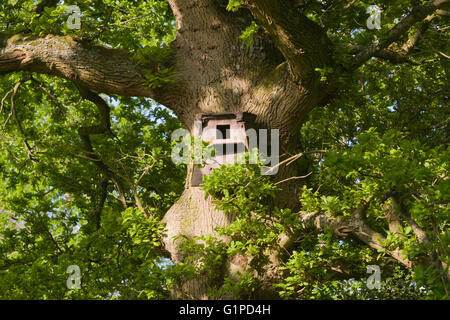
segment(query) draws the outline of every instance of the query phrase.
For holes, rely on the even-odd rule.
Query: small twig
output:
[[[314,172],[311,172],[306,175],[302,176],[297,176],[291,177],[277,182],[273,185],[277,185],[290,180],[297,179],[302,179],[306,178],[312,174]]]
[[[33,157],[33,154],[32,149],[28,142],[26,138],[26,135],[21,123],[17,115],[15,105],[15,98],[17,94],[19,88],[22,84],[31,79],[22,79],[16,83],[13,89],[10,102],[11,104],[11,114],[14,118],[19,130],[19,131],[24,139],[24,144],[28,155],[28,159],[35,162],[39,162],[39,160]],[[8,117],[7,121],[10,118]]]
[[[4,105],[4,103],[9,95],[10,94],[12,93],[14,89],[12,89],[8,91],[2,99],[0,105],[0,114],[2,113]]]
[[[136,183],[137,184],[139,184],[142,178],[145,176],[149,169],[150,169],[155,165],[156,161],[150,165],[146,166],[138,179]]]
[[[47,94],[55,104],[60,114],[66,114],[66,112],[62,107],[61,103],[60,103],[55,95],[51,92],[39,81],[31,77],[31,80],[36,83],[38,84],[39,88]]]
[[[450,59],[450,56],[447,55],[440,51],[437,52],[442,56],[447,59]]]
[[[102,28],[99,30],[94,34],[86,38],[84,40],[91,41],[97,38],[105,31],[106,31],[110,18],[111,18],[114,7],[110,7],[108,10],[105,20],[104,20]]]
[[[3,110],[3,106],[5,99],[6,101],[7,96],[13,92],[13,89],[11,89],[11,90],[7,92],[7,93],[4,97],[1,102],[1,111]],[[4,129],[9,121],[10,117],[11,119],[12,113],[13,112],[10,112],[7,117],[5,121],[2,126],[3,130]]]
[[[328,151],[326,150],[314,150],[312,151],[308,151],[297,154],[286,159],[280,162],[276,165],[272,167],[268,170],[266,174],[267,174],[272,171],[276,168],[286,163],[286,166],[290,165],[292,163],[306,154],[319,153],[325,153]]]

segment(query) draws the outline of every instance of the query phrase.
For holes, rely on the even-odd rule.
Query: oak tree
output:
[[[125,299],[194,298],[448,298],[448,266],[449,134],[448,81],[448,0],[377,0],[378,12],[367,11],[373,1],[295,0],[113,0],[47,1],[15,0],[0,3],[0,146],[0,298],[118,298]],[[261,176],[258,165],[225,166],[205,178],[203,186],[191,186],[192,165],[176,165],[171,158],[171,132],[181,127],[193,132],[196,113],[247,112],[254,114],[259,128],[280,130],[280,165],[277,175]],[[67,266],[79,265],[82,287],[78,290],[66,289]],[[380,267],[382,287],[376,291],[366,284],[368,266]]]

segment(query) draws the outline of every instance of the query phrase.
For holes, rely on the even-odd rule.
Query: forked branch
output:
[[[392,28],[384,39],[375,41],[370,46],[366,46],[355,55],[351,68],[352,70],[356,69],[370,59],[389,47],[392,43],[396,41],[410,29],[416,23],[425,19],[425,29],[427,21],[433,18],[426,18],[444,5],[450,2],[450,0],[433,0],[421,6],[417,6],[412,9],[410,13]],[[419,32],[417,39],[412,41],[409,45],[407,44],[405,48],[408,52],[420,36]]]

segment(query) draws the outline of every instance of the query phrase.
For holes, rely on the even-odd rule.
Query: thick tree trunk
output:
[[[309,111],[319,102],[321,95],[319,84],[311,73],[301,83],[293,76],[292,69],[284,59],[282,52],[278,51],[267,37],[257,38],[253,47],[245,47],[238,37],[252,19],[246,12],[234,16],[209,0],[190,2],[178,0],[169,0],[178,23],[178,35],[176,43],[177,53],[175,65],[178,82],[183,84],[170,105],[185,126],[192,132],[195,114],[202,113],[235,112],[240,111],[253,113],[257,116],[256,124],[259,128],[280,129],[280,148],[281,160],[298,152],[297,137],[302,122]],[[189,238],[210,234],[216,236],[215,227],[230,225],[232,218],[214,208],[210,198],[205,200],[204,192],[197,187],[192,187],[188,178],[184,192],[179,200],[167,213],[164,219],[167,227],[167,235],[163,241],[174,262],[183,262],[183,254],[177,245],[181,241],[173,238],[182,235]],[[173,298],[202,299],[207,298],[207,291],[212,284],[206,276],[182,282],[173,293]],[[272,255],[272,263],[258,276],[261,286],[254,298],[276,298],[277,294],[271,284],[279,275],[277,253]],[[288,181],[280,185],[282,189],[277,195],[277,204],[283,207],[298,208],[298,189],[302,185],[296,181]],[[237,256],[225,263],[222,278],[247,269],[249,261],[246,257]],[[278,181],[305,174],[295,163],[287,167],[282,166],[274,179]]]
[[[256,124],[258,128],[278,129],[280,133],[280,152],[282,160],[298,152],[297,142],[300,126],[311,109],[323,101],[324,92],[314,68],[323,66],[329,55],[326,38],[322,32],[307,19],[294,13],[294,8],[281,2],[272,9],[266,1],[257,1],[246,10],[230,13],[225,10],[227,1],[217,0],[169,0],[178,28],[177,38],[172,45],[172,53],[163,61],[149,61],[147,65],[138,65],[129,53],[63,37],[49,35],[44,38],[19,35],[13,36],[0,35],[0,72],[25,71],[50,74],[70,80],[82,87],[109,94],[148,96],[172,109],[187,129],[192,132],[196,113],[247,112],[256,114]],[[164,220],[167,224],[167,236],[163,241],[174,263],[183,261],[183,254],[173,241],[173,236],[183,235],[189,238],[215,233],[215,227],[229,225],[233,219],[214,209],[210,199],[205,200],[203,191],[186,183],[186,189],[180,199],[167,213]],[[176,298],[205,298],[209,284],[208,279],[197,279],[181,284],[180,290],[173,293]],[[298,180],[284,182],[276,200],[279,206],[294,208],[298,205]],[[172,82],[158,88],[151,88],[144,83],[145,73],[156,71],[161,67],[171,67],[174,71]],[[274,253],[272,263],[259,276],[261,283],[260,297],[276,297],[270,284],[277,275],[277,259]],[[260,33],[251,47],[245,46],[239,38],[242,32],[256,18],[264,27],[266,33]],[[236,271],[247,269],[248,260],[244,257],[235,257],[224,265],[224,275],[233,275]],[[282,166],[274,179],[280,180],[305,174],[295,163],[287,167]],[[281,29],[274,28],[269,21],[281,19],[284,11],[293,19],[280,23]],[[291,31],[298,29],[310,28],[308,37],[288,36]],[[311,46],[310,39],[322,39]],[[274,15],[265,14],[263,10],[269,10]]]

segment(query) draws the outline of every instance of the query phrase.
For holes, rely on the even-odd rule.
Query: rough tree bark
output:
[[[144,66],[135,63],[128,52],[94,45],[67,37],[48,35],[43,38],[21,35],[9,36],[0,34],[0,72],[26,71],[50,74],[70,80],[79,86],[97,92],[130,96],[147,96],[172,109],[186,128],[192,132],[195,114],[244,111],[257,115],[256,122],[259,127],[280,129],[280,161],[298,152],[298,135],[300,127],[309,111],[327,101],[336,89],[332,81],[322,82],[315,69],[333,65],[332,54],[333,48],[324,30],[297,10],[294,1],[278,0],[264,0],[244,1],[245,9],[234,13],[226,12],[226,0],[169,0],[177,25],[177,37],[171,46],[171,54],[163,61],[150,61]],[[204,193],[197,187],[191,187],[187,181],[185,190],[178,202],[168,211],[164,219],[167,224],[167,235],[163,241],[174,263],[184,259],[173,237],[181,234],[190,237],[216,233],[214,228],[232,223],[230,218],[215,209],[210,198],[205,200]],[[447,0],[436,0],[415,9],[395,27],[385,40],[370,46],[356,48],[354,63],[347,71],[351,72],[373,56],[383,57],[382,51],[415,23],[424,19]],[[362,241],[377,248],[376,236],[363,222],[360,207],[351,222],[333,221],[316,214],[299,215],[299,221],[307,228],[331,227],[339,236],[354,233]],[[206,298],[209,280],[200,278],[182,283],[173,298]],[[277,276],[278,258],[274,253],[271,265],[259,277],[261,285],[257,298],[273,298],[277,296],[271,284]],[[281,184],[282,191],[276,195],[280,206],[298,209],[298,189],[302,184],[295,180]],[[171,66],[174,72],[171,82],[153,90],[144,84],[144,73]],[[238,37],[254,18],[264,31],[257,37],[253,46],[246,47]],[[274,179],[281,180],[289,177],[304,175],[304,168],[295,163],[287,167],[283,165]],[[240,255],[230,260],[225,267],[227,275],[245,269],[248,260]],[[409,268],[410,262],[395,251],[390,254]]]
[[[176,0],[169,0],[179,28],[176,44],[177,52],[175,67],[183,85],[178,94],[175,111],[185,126],[191,130],[196,113],[232,112],[239,111],[249,112],[257,115],[256,123],[258,127],[280,129],[281,154],[286,157],[295,153],[298,149],[296,144],[298,132],[307,112],[320,102],[322,98],[320,84],[313,68],[323,66],[329,52],[326,39],[321,31],[305,18],[298,19],[293,7],[280,2],[272,8],[257,8],[255,16],[260,17],[262,10],[276,9],[278,14],[285,10],[291,14],[292,20],[285,28],[293,28],[309,27],[308,39],[284,39],[283,30],[265,30],[277,36],[257,38],[253,47],[245,47],[238,37],[243,29],[250,24],[253,18],[247,11],[231,14],[225,11],[224,4],[206,0],[191,2]],[[218,212],[211,203],[211,199],[204,200],[204,193],[197,187],[191,187],[188,182],[180,200],[166,215],[164,220],[167,224],[168,234],[165,240],[166,247],[175,261],[181,261],[182,255],[171,237],[181,234],[191,237],[215,233],[215,227],[227,225],[231,222],[222,212]],[[182,284],[175,297],[186,297],[205,298],[209,280],[198,278]],[[266,272],[260,276],[261,283],[260,298],[277,297],[270,285],[277,275],[277,258],[273,257],[273,265],[267,266]],[[299,184],[285,183],[277,198],[278,202],[285,207],[295,208],[298,204],[296,200]],[[239,256],[229,260],[228,274],[245,269],[248,261],[245,257]],[[289,167],[281,167],[276,179],[301,175],[301,169],[293,165]],[[323,39],[323,43],[310,47],[314,37]],[[261,16],[260,22],[271,18]],[[276,18],[283,21],[281,16]],[[297,43],[291,44],[291,40]]]

